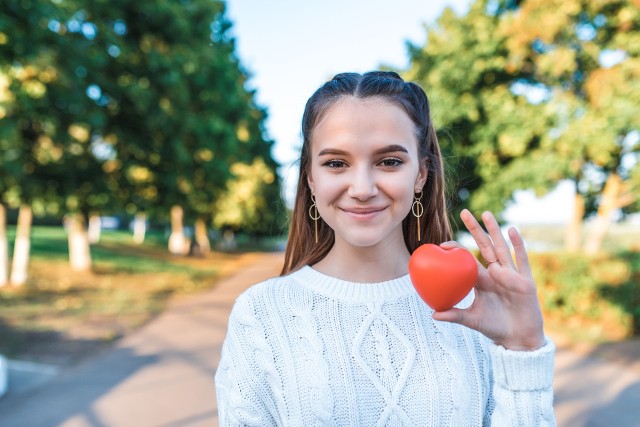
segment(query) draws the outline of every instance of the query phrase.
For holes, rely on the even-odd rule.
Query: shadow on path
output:
[[[57,426],[73,416],[78,416],[86,420],[87,424],[93,426],[106,426],[98,415],[94,412],[93,403],[113,389],[137,371],[156,362],[158,358],[150,355],[144,356],[135,355],[133,350],[128,348],[118,348],[99,357],[90,362],[64,372],[37,390],[21,394],[10,394],[0,401],[0,425],[8,427],[18,427]]]

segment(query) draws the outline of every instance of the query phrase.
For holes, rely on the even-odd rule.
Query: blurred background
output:
[[[164,310],[172,297],[214,289],[216,282],[241,266],[246,253],[283,251],[295,188],[302,112],[307,98],[323,82],[342,71],[393,70],[426,89],[446,162],[451,216],[459,230],[458,213],[465,208],[498,213],[505,226],[517,225],[528,243],[548,330],[559,343],[633,366],[640,357],[640,0],[616,0],[295,1],[204,0],[3,0],[0,9],[0,356],[0,373],[7,360],[40,364],[53,372],[76,365],[137,330]],[[639,382],[632,394],[640,405]],[[471,245],[462,231],[458,239]]]

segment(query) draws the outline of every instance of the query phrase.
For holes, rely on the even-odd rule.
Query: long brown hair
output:
[[[420,160],[425,162],[427,169],[427,179],[422,189],[424,213],[419,219],[422,233],[421,242],[417,238],[417,219],[410,213],[403,221],[403,232],[405,244],[411,254],[420,244],[429,243],[439,244],[451,239],[452,234],[446,207],[444,167],[439,145],[435,130],[431,121],[429,104],[427,96],[420,86],[411,82],[405,82],[397,73],[391,72],[374,71],[362,74],[354,73],[340,73],[319,88],[307,101],[302,120],[302,130],[303,142],[299,164],[299,176],[295,201],[286,250],[284,265],[280,275],[285,275],[306,265],[312,265],[325,257],[334,244],[335,238],[334,232],[322,219],[318,220],[318,243],[315,243],[315,231],[313,221],[308,214],[312,204],[311,193],[307,180],[310,166],[312,131],[329,109],[341,98],[349,96],[361,99],[376,97],[383,98],[403,108],[415,126]]]

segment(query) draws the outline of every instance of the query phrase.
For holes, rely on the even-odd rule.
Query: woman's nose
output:
[[[363,201],[375,196],[378,192],[376,178],[374,172],[368,168],[357,168],[351,178],[348,193],[349,196]]]

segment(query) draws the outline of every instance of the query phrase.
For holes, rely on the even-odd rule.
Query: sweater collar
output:
[[[412,283],[408,274],[393,280],[373,283],[360,283],[341,280],[321,273],[307,265],[297,271],[290,274],[290,277],[302,285],[314,291],[327,297],[355,302],[386,302],[392,299],[400,298],[415,293]]]

